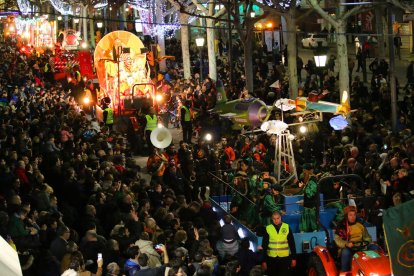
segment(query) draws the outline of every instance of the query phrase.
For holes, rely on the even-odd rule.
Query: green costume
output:
[[[300,219],[299,228],[301,232],[308,232],[317,231],[319,228],[317,223],[316,210],[317,205],[318,201],[317,184],[315,176],[311,176],[303,189],[304,199],[304,210]]]
[[[280,211],[283,209],[284,203],[284,199],[283,195],[279,194],[280,195],[273,195],[269,193],[264,197],[263,202],[262,223],[264,225],[269,225],[271,222],[271,217],[274,211]]]

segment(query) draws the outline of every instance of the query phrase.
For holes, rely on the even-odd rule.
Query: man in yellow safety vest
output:
[[[106,127],[107,126],[111,132],[113,127],[114,121],[114,112],[110,105],[110,100],[109,102],[105,102],[103,106],[103,121]]]
[[[183,132],[183,141],[188,144],[192,143],[191,142],[192,134],[192,126],[190,106],[191,105],[190,101],[187,100],[181,108],[181,112],[180,116],[181,120],[181,124]]]
[[[275,211],[272,215],[272,222],[266,226],[266,230],[264,234],[262,245],[263,249],[266,253],[266,257],[267,275],[290,275],[291,269],[296,266],[296,251],[293,233],[287,223],[282,222],[281,215],[279,212]]]
[[[145,135],[149,153],[152,153],[153,149],[153,146],[150,139],[151,132],[156,128],[157,128],[158,119],[156,113],[155,115],[155,111],[154,107],[151,107],[149,110],[149,114],[146,114],[145,117]]]

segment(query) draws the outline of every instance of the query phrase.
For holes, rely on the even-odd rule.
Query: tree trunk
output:
[[[244,63],[245,69],[246,87],[250,94],[251,93],[252,93],[254,89],[253,72],[253,64],[252,55],[253,57],[252,48],[252,39],[249,37],[250,38],[246,38],[244,45]],[[252,36],[252,32],[251,31],[249,36]]]
[[[209,69],[209,76],[213,81],[217,81],[216,62],[215,43],[215,39],[214,20],[212,19],[206,19],[207,25],[207,47],[208,51]]]
[[[82,20],[83,32],[83,37],[82,37],[84,42],[88,42],[88,25],[87,27],[88,7],[86,6],[82,6],[82,17],[84,17],[80,20]]]
[[[190,60],[189,39],[189,30],[188,23],[189,15],[182,13],[180,13],[181,35],[181,41],[182,57],[184,73],[184,78],[188,80],[191,76],[191,65]]]
[[[95,27],[94,20],[89,20],[89,25],[90,39],[90,43],[92,48],[95,48],[96,45],[95,40]]]
[[[342,97],[343,91],[347,91],[349,96],[350,89],[349,91],[349,78],[348,55],[347,51],[346,28],[346,21],[338,20],[338,25],[336,29],[337,33],[337,58],[339,66],[339,83],[340,101],[342,101]],[[350,98],[348,95],[347,100],[350,107]]]
[[[375,8],[374,13],[375,11],[375,21],[376,33],[379,34],[384,34],[383,14],[384,11],[382,7],[377,5]],[[383,35],[379,35],[377,36],[378,42],[378,47],[379,53],[378,53],[380,58],[384,58],[386,54],[385,53],[385,49],[384,44],[385,46],[385,40]]]
[[[113,9],[109,9],[109,21],[108,25],[109,25],[108,33],[114,31],[118,30],[119,26],[118,24],[117,9],[114,7],[111,8]]]
[[[288,55],[288,65],[289,87],[289,95],[291,99],[295,99],[298,95],[298,91],[297,58],[297,51],[296,30],[296,26],[295,13],[294,9],[290,9],[286,16],[287,28],[287,39],[288,45],[287,43],[288,49],[287,47]]]

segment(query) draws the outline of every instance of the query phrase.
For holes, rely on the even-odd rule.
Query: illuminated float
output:
[[[145,48],[144,44],[138,37],[131,33],[126,31],[114,31],[104,36],[96,46],[94,54],[94,63],[99,83],[101,89],[99,99],[109,97],[113,108],[115,112],[119,113],[123,111],[125,107],[124,102],[134,96],[139,96],[149,98],[153,97],[154,89],[151,81],[147,64],[146,54],[142,53]]]

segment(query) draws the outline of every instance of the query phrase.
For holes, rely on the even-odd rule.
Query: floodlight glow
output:
[[[301,134],[302,133],[303,134],[307,132],[307,128],[304,126],[300,126],[299,130]]]
[[[158,94],[155,96],[155,100],[158,102],[162,101],[163,98],[162,95]]]
[[[208,132],[205,136],[205,140],[207,141],[211,141],[212,139],[212,135],[209,133]]]
[[[83,99],[83,103],[87,105],[90,103],[90,98],[88,97],[84,97]]]

